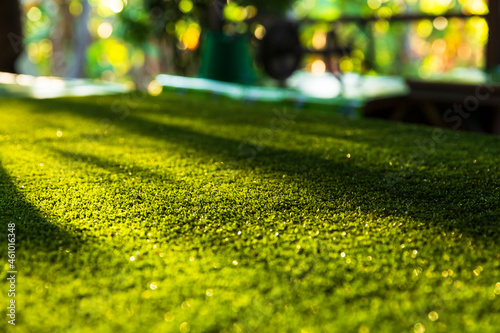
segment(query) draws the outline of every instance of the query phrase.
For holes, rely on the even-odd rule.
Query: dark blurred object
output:
[[[206,26],[212,31],[222,31],[224,23],[224,8],[226,5],[226,0],[213,0],[207,12],[206,21]]]
[[[410,90],[409,100],[408,102],[409,106],[419,106],[431,125],[436,126],[463,130],[480,131],[500,135],[500,85],[494,82],[470,83],[444,82],[436,82],[421,80],[407,80]]]
[[[489,32],[488,41],[486,48],[486,70],[496,72],[500,69],[500,0],[491,0],[488,2],[489,12],[486,17],[488,25]]]
[[[255,84],[255,74],[249,49],[249,44],[248,37],[244,35],[239,35],[229,36],[220,31],[208,31],[205,36],[202,52],[201,63],[199,74],[200,77],[214,80],[244,84]]]
[[[328,71],[340,77],[338,66],[333,67],[331,60],[332,56],[341,56],[351,52],[351,46],[339,47],[335,32],[332,30],[328,32],[327,48],[321,50],[310,50],[302,47],[299,37],[299,23],[284,19],[278,19],[267,25],[266,29],[266,33],[261,42],[259,48],[258,60],[268,75],[277,80],[282,81],[291,76],[300,66],[304,53],[312,53],[324,55]]]
[[[15,67],[15,63],[22,50],[22,39],[21,16],[18,0],[2,0],[0,12],[0,71],[6,72],[17,73]]]
[[[250,54],[250,45],[248,37],[242,34],[228,35],[223,32],[223,28],[225,23],[224,14],[224,8],[227,4],[226,0],[213,0],[209,9],[206,23],[208,28],[204,33],[203,44],[201,54],[201,63],[199,73],[200,77],[214,80],[244,84],[250,85],[255,83],[256,75],[253,67],[252,58]]]
[[[266,33],[260,44],[258,58],[267,74],[273,78],[282,81],[289,77],[293,72],[297,70],[300,64],[302,56],[302,49],[299,38],[298,23],[288,20],[279,19],[273,22],[266,27]]]

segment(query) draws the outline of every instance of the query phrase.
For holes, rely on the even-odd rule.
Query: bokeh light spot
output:
[[[183,44],[185,45],[187,49],[191,50],[195,50],[198,46],[199,44],[200,32],[197,28],[190,26],[185,33],[182,40]]]
[[[178,6],[180,11],[186,14],[190,12],[193,8],[193,4],[192,1],[188,0],[181,0]]]
[[[433,30],[433,25],[430,20],[421,20],[417,25],[417,32],[420,37],[425,38],[429,37]]]
[[[78,1],[74,0],[72,1],[71,1],[69,5],[69,9],[70,13],[74,16],[80,16],[83,10],[82,4]]]
[[[326,69],[326,65],[323,60],[319,59],[318,59],[314,61],[311,66],[311,72],[314,74],[320,74],[325,73]]]
[[[266,30],[264,26],[259,24],[255,29],[254,34],[257,39],[262,40],[266,33]]]
[[[115,13],[119,13],[123,10],[124,6],[122,0],[109,0],[108,4],[106,5]]]
[[[313,36],[312,43],[313,47],[317,50],[319,50],[325,48],[327,41],[327,36],[325,32],[321,31],[316,31]]]
[[[150,82],[147,89],[149,94],[153,96],[157,96],[160,95],[163,89],[163,87],[155,80],[154,80]]]
[[[448,25],[448,21],[445,17],[441,16],[436,18],[435,18],[433,22],[433,26],[438,30],[445,30]]]
[[[110,22],[104,22],[100,24],[97,31],[99,37],[103,39],[106,39],[110,37],[113,31],[113,28]]]
[[[41,19],[42,14],[41,10],[39,8],[34,6],[28,11],[27,15],[28,19],[34,22],[35,22]]]

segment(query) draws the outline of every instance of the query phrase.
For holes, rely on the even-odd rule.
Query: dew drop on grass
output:
[[[134,261],[135,259],[134,255],[133,257],[132,255],[130,258],[130,261]]]
[[[176,317],[169,312],[167,312],[166,314],[165,312],[164,319],[165,321],[169,322],[174,320],[175,318]]]
[[[154,282],[153,281],[150,285],[151,290],[156,290],[157,288],[157,284]]]
[[[434,321],[438,320],[439,317],[437,312],[433,311],[429,313],[428,316],[429,320]]]
[[[500,282],[498,282],[495,287],[494,292],[495,295],[500,295]]]
[[[425,331],[425,327],[422,323],[418,323],[414,325],[414,333],[424,333]]]
[[[186,322],[184,322],[182,323],[181,324],[179,329],[181,331],[179,332],[186,333],[190,331],[190,324]]]
[[[369,333],[369,328],[367,326],[363,325],[361,325],[358,330],[358,333]]]

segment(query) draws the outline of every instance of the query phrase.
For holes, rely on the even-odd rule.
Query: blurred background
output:
[[[486,68],[485,47],[488,40],[488,27],[485,16],[488,12],[488,3],[483,0],[277,0],[231,0],[223,1],[201,0],[20,0],[20,31],[11,33],[16,23],[7,4],[9,0],[2,2],[2,12],[10,21],[0,35],[10,35],[9,41],[24,49],[16,62],[15,71],[25,74],[73,78],[80,77],[93,78],[139,86],[161,73],[191,76],[210,76],[208,66],[210,55],[205,53],[214,53],[221,38],[213,32],[219,31],[232,38],[233,44],[243,43],[248,45],[253,68],[239,70],[249,72],[245,78],[228,78],[228,80],[260,84],[267,78],[255,63],[255,48],[266,33],[265,23],[276,17],[287,17],[301,22],[299,29],[301,45],[312,50],[325,49],[329,32],[334,30],[339,44],[351,47],[337,59],[340,70],[345,73],[396,75],[427,79],[437,75],[458,75],[466,71],[469,76]],[[312,53],[305,56],[300,65],[307,72],[322,73],[328,69],[323,56]],[[244,51],[235,50],[234,57],[245,57]],[[213,22],[213,17],[221,19],[219,25]]]
[[[2,0],[0,7],[0,95],[29,95],[37,98],[119,92],[136,89],[146,90],[153,96],[167,89],[206,91],[239,99],[294,102],[296,106],[313,103],[327,105],[330,109],[344,114],[380,117],[452,128],[500,133],[500,86],[496,82],[500,82],[500,0],[174,0]],[[460,125],[451,121],[449,108],[455,104],[471,102],[467,109],[482,110],[471,117],[461,115]],[[488,88],[487,94],[477,94],[486,84]]]

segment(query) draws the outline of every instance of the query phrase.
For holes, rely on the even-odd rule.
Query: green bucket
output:
[[[210,31],[204,36],[203,48],[201,54],[201,64],[199,73],[199,77],[209,79],[250,85],[255,83],[256,75],[251,56],[250,55],[250,45],[248,37],[244,35],[237,35],[231,36],[218,31]]]

